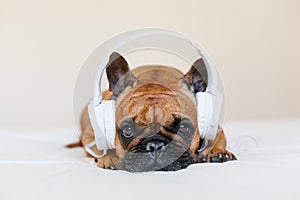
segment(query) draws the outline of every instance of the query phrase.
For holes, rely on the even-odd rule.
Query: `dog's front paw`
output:
[[[216,151],[213,149],[207,154],[200,154],[199,156],[199,160],[197,160],[201,163],[220,163],[235,160],[237,160],[236,156],[232,153],[227,150],[222,150]]]
[[[100,158],[96,158],[95,161],[97,163],[97,167],[105,169],[115,169],[114,159],[109,155],[105,155],[107,156],[104,156]]]

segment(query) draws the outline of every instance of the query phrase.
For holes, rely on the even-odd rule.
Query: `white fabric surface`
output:
[[[76,134],[69,131],[15,132],[0,131],[0,200],[17,199],[28,200],[53,199],[57,200],[64,199],[85,199],[89,200],[96,199],[171,199],[257,199],[300,199],[300,119],[298,120],[254,121],[226,124],[225,128],[231,149],[237,153],[238,161],[229,162],[221,164],[199,164],[191,165],[188,169],[175,172],[151,172],[134,174],[121,171],[104,170],[96,168],[93,159],[86,158],[82,148],[70,149],[63,148],[65,144],[76,141]],[[256,143],[247,136],[255,138],[259,147],[254,147]]]

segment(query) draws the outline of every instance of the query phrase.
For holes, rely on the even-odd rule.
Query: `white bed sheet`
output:
[[[20,199],[24,200],[47,199],[53,199],[57,200],[64,199],[85,199],[89,200],[96,199],[171,199],[268,199],[300,199],[300,119],[293,120],[253,121],[232,123],[225,126],[226,134],[229,141],[229,145],[238,155],[238,161],[229,162],[221,164],[199,164],[191,165],[188,169],[175,172],[151,172],[135,174],[121,171],[104,170],[96,168],[93,159],[86,158],[82,148],[72,149],[63,148],[65,144],[76,141],[76,134],[69,130],[61,131],[23,132],[0,131],[0,200]],[[252,136],[257,142],[259,147],[255,147],[255,142],[250,139]]]

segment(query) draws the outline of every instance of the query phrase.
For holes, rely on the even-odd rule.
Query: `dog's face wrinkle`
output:
[[[178,131],[178,130],[181,120],[182,119],[175,116],[172,117],[174,117],[173,124],[172,122],[169,126],[165,127],[168,131],[176,134]]]

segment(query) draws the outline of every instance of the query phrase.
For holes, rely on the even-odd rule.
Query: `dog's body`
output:
[[[201,153],[197,153],[204,141],[200,138],[201,133],[198,134],[196,101],[194,95],[195,92],[206,90],[206,73],[200,74],[196,69],[202,70],[205,69],[203,61],[200,59],[196,61],[187,74],[183,74],[175,68],[163,66],[144,66],[136,68],[130,71],[127,63],[123,57],[116,53],[112,53],[106,71],[110,86],[109,90],[103,93],[103,99],[107,100],[112,99],[116,100],[116,126],[115,149],[108,151],[107,155],[97,159],[97,166],[101,168],[111,168],[125,170],[134,172],[139,171],[161,170],[170,171],[182,169],[193,163],[206,162],[222,162],[236,159],[234,155],[226,150],[226,139],[220,126],[215,140],[209,142],[208,146]],[[94,132],[89,119],[87,108],[82,112],[81,123],[81,143],[83,147],[94,140]],[[99,155],[104,154],[93,145],[92,150]]]

